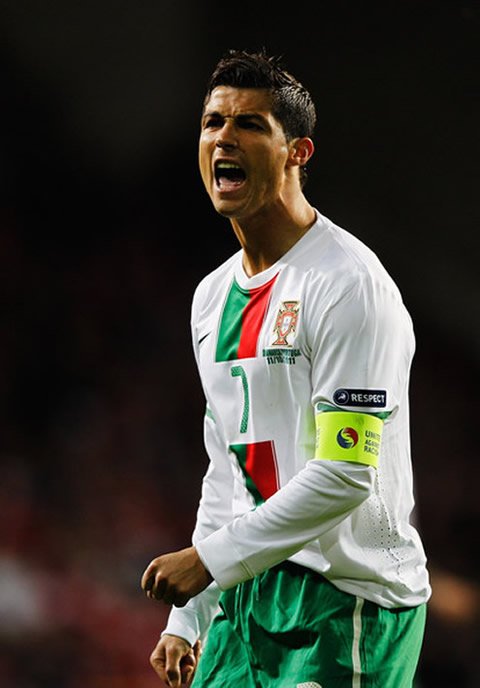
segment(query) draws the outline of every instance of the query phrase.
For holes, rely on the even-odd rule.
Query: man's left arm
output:
[[[313,459],[293,479],[256,509],[236,518],[192,547],[156,558],[148,567],[142,579],[142,585],[149,597],[182,606],[192,597],[208,586],[213,577],[221,589],[227,589],[254,576],[288,558],[310,542],[337,525],[370,495],[376,470],[370,465],[340,461]]]

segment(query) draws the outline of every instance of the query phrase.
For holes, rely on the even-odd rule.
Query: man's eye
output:
[[[204,128],[214,128],[221,127],[222,123],[220,119],[218,118],[210,118],[204,121]]]

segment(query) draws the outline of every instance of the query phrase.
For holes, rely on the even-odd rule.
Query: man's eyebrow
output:
[[[257,112],[242,112],[235,115],[225,115],[218,111],[210,111],[206,110],[202,116],[202,120],[209,118],[215,118],[224,119],[229,117],[241,122],[247,120],[255,119],[265,123],[268,121],[265,116]]]
[[[202,119],[210,117],[219,117],[219,118],[223,117],[220,112],[216,111],[209,111],[207,110],[203,112]]]
[[[244,120],[249,120],[253,119],[258,120],[262,122],[267,122],[266,117],[259,113],[255,112],[248,112],[244,113],[239,113],[236,117],[236,119],[241,121]]]

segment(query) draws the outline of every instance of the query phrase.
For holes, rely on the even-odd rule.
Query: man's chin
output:
[[[214,199],[213,204],[215,209],[218,214],[228,219],[235,219],[241,217],[244,213],[242,212],[243,208],[242,208],[241,204],[229,201],[215,201]]]

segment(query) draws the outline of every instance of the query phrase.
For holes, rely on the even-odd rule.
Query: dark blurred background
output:
[[[203,401],[190,347],[189,316],[191,298],[198,279],[237,249],[228,223],[215,215],[197,173],[196,151],[200,112],[206,81],[218,58],[230,47],[266,50],[283,56],[287,67],[311,90],[318,107],[319,123],[306,193],[315,207],[373,247],[397,282],[416,324],[417,348],[411,388],[413,456],[416,474],[417,519],[429,557],[434,587],[418,687],[474,688],[479,686],[479,486],[478,415],[480,341],[477,198],[473,197],[478,165],[478,103],[474,99],[478,63],[479,11],[478,2],[294,2],[250,2],[217,4],[177,0],[83,0],[0,0],[1,147],[0,168],[0,408],[0,685],[4,688],[153,688],[159,685],[147,660],[165,621],[167,608],[144,599],[138,584],[145,565],[157,554],[188,545],[206,459],[202,444]]]

